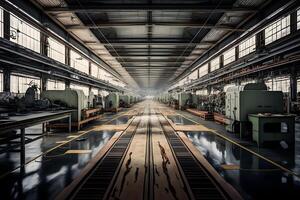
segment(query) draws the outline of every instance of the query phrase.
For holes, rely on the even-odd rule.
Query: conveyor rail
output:
[[[76,191],[76,193],[71,196],[70,199],[81,199],[79,200],[87,199],[91,200],[92,199],[104,199],[106,192],[109,187],[111,181],[119,168],[123,158],[126,153],[130,143],[136,130],[132,131],[126,131],[118,140],[102,160],[99,161],[99,163],[82,183]],[[138,127],[139,122],[131,126]]]

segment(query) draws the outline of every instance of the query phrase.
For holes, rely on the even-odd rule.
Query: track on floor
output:
[[[168,121],[160,112],[156,112],[148,107],[140,116],[136,116],[127,129],[114,144],[106,154],[95,166],[86,177],[83,177],[79,184],[73,190],[70,195],[66,196],[66,199],[123,199],[127,198],[142,199],[163,199],[163,197],[170,199],[228,199],[232,199],[230,193],[229,195],[215,179],[193,155],[172,128]],[[139,155],[144,155],[144,169],[138,168],[132,171],[134,159],[132,159],[135,153],[129,150],[132,146],[133,142],[139,134],[144,133],[140,130],[145,130],[146,139],[144,147],[145,151]],[[155,131],[159,132],[159,137],[166,140],[162,145],[158,142],[159,149],[162,162],[155,162],[153,151],[157,148],[152,141],[152,136]],[[135,171],[135,183],[138,178],[143,180],[143,183],[131,187],[130,182],[130,175]],[[151,117],[157,118],[159,123],[152,123]],[[173,168],[170,168],[170,160],[174,161]],[[146,120],[146,123],[141,124],[141,120]],[[158,164],[162,165],[159,173]],[[160,176],[165,175],[164,179]],[[143,149],[140,147],[139,152]],[[155,194],[160,192],[160,195]]]

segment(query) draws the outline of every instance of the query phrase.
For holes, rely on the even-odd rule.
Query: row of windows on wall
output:
[[[270,91],[281,91],[285,93],[288,93],[290,89],[290,77],[286,76],[282,77],[280,77],[270,78],[265,80],[265,83]],[[197,90],[196,93],[198,95],[208,95],[208,93],[207,89],[200,89],[202,90]],[[223,91],[225,91],[230,87],[237,85],[235,84],[227,84],[226,86],[225,84]],[[250,81],[244,81],[240,84],[243,85],[245,85],[249,83],[253,83],[256,81],[252,80],[248,80]],[[297,82],[297,92],[300,92],[300,79],[298,79]],[[216,93],[212,91],[211,93]]]
[[[23,95],[30,86],[34,84],[38,86],[39,89],[41,85],[41,79],[38,77],[26,75],[16,73],[12,73],[10,79],[11,92],[17,95]],[[47,90],[64,90],[65,88],[65,83],[62,81],[50,79],[48,79],[47,82]],[[71,83],[73,84],[70,84],[70,88],[75,89],[82,90],[87,97],[89,94],[89,87],[83,85],[75,84]],[[0,91],[3,91],[3,74],[0,70]],[[96,95],[100,94],[98,89],[96,88],[92,88],[92,92]],[[38,90],[39,94],[40,90]],[[106,93],[104,92],[102,91],[102,93]]]
[[[287,16],[277,20],[266,27],[265,32],[265,44],[267,45],[277,40],[290,34],[290,15]]]
[[[10,14],[10,40],[18,44],[34,51],[40,53],[40,31],[34,27],[27,23],[22,20],[16,16],[12,14]]]
[[[290,22],[291,18],[289,14],[286,16],[281,18],[270,24],[264,28],[265,40],[265,45],[271,44],[273,42],[277,40],[290,34]],[[238,57],[241,58],[251,53],[256,51],[256,36],[254,35],[241,42],[238,46]],[[233,47],[222,54],[223,58],[223,62],[224,66],[228,65],[236,60],[236,47]],[[220,68],[220,55],[210,61],[210,72],[211,72]],[[196,80],[193,78],[191,78],[193,72],[184,79],[180,81],[171,88],[174,88],[183,85],[192,80]],[[208,72],[208,64],[205,64],[198,68],[199,72],[199,78],[207,74]],[[297,29],[300,29],[300,8],[297,11]]]
[[[47,56],[55,60],[64,64],[65,64],[66,59],[64,58],[66,57],[65,53],[66,50],[65,46],[53,38],[52,37],[48,37],[46,43],[47,41]]]
[[[20,45],[39,53],[41,52],[40,46],[41,42],[40,40],[41,36],[41,32],[36,28],[31,25],[18,17],[10,13],[10,40]],[[51,37],[48,37],[46,41],[45,40],[47,49],[46,55],[51,58],[61,63],[65,64],[66,58],[66,48],[63,44]],[[70,66],[84,73],[89,74],[89,61],[81,55],[72,49],[70,52]],[[98,79],[110,82],[112,84],[123,87],[126,85],[124,84],[120,84],[119,81],[115,81],[112,75],[101,68],[97,65],[93,63],[92,75]],[[3,37],[3,10],[0,6],[0,36]],[[96,69],[97,73],[94,73]],[[96,76],[93,74],[97,74]]]
[[[32,76],[25,76],[21,74],[19,74],[15,73],[17,74],[12,74],[10,78],[10,88],[12,93],[19,94],[24,94],[26,91],[30,86],[31,85],[36,84],[39,89],[41,84],[40,82],[40,78]]]
[[[65,90],[65,83],[62,81],[54,80],[50,79],[48,80],[47,81],[47,88],[45,89],[50,90]]]

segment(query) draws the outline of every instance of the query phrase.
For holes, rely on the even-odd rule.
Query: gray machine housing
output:
[[[56,101],[60,101],[64,103],[70,108],[76,109],[72,112],[72,121],[75,122],[79,122],[82,118],[82,113],[81,111],[88,108],[88,97],[85,96],[82,90],[70,89],[68,88],[64,90],[51,90],[43,91],[41,94],[41,98],[44,98],[48,99],[53,102]]]
[[[243,86],[235,86],[228,88],[226,92],[225,107],[225,113],[228,120],[228,125],[226,129],[231,132],[235,132],[234,127],[235,123],[240,125],[240,135],[244,130],[243,123],[248,121],[248,114],[267,113],[283,113],[284,109],[283,94],[281,91],[268,91],[267,86],[263,83],[250,83]]]

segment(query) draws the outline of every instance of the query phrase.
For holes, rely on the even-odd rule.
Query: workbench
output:
[[[282,141],[282,140],[291,145],[294,145],[295,135],[295,117],[294,115],[272,114],[249,114],[248,117],[249,120],[252,124],[252,139],[257,143],[258,147],[262,145],[265,141]]]
[[[33,112],[25,115],[21,115],[11,116],[8,118],[10,119],[0,120],[0,136],[11,131],[18,130],[19,128],[20,132],[20,160],[21,166],[25,166],[25,128],[26,128],[40,124],[43,124],[43,132],[44,130],[44,124],[49,122],[58,120],[66,118],[68,118],[69,126],[69,132],[71,132],[71,114],[72,110],[64,110],[62,111],[51,111]]]

